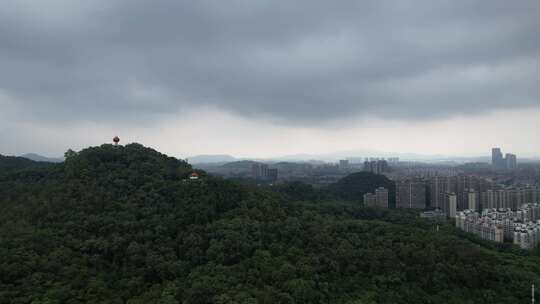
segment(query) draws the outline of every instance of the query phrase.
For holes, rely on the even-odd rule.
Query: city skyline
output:
[[[490,151],[482,153],[456,154],[427,154],[403,151],[399,151],[391,152],[366,149],[358,150],[350,150],[332,151],[325,153],[317,153],[317,151],[309,151],[305,153],[286,154],[264,155],[255,156],[242,154],[238,155],[223,153],[206,153],[190,155],[180,155],[170,154],[170,156],[188,159],[195,159],[195,163],[219,163],[236,161],[240,160],[279,161],[325,161],[338,163],[345,160],[355,163],[360,163],[368,159],[375,160],[379,159],[383,160],[412,161],[424,162],[453,161],[465,163],[468,162],[480,162],[494,165],[493,153],[493,149],[501,149],[492,147]],[[0,150],[0,155],[15,156],[27,156],[32,159],[47,158],[54,162],[64,157],[60,154],[54,155],[38,153],[34,151],[25,151],[21,153],[3,153]],[[536,161],[540,159],[540,154],[518,155],[511,153],[504,153],[501,159],[507,167],[507,158],[510,156],[513,160],[512,170],[519,161]],[[101,143],[96,143],[95,146],[106,144],[116,144],[112,140]],[[77,149],[77,146],[70,146],[66,149]],[[122,144],[139,143],[135,142],[122,142]],[[86,148],[86,146],[80,146],[80,150]],[[150,146],[155,149],[159,149],[158,148]]]

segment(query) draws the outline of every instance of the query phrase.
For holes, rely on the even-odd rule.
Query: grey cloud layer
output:
[[[271,116],[285,121],[310,123],[355,115],[379,116],[401,119],[425,119],[511,107],[535,107],[540,105],[540,2],[536,1],[371,1],[100,1],[50,1],[47,5],[33,1],[13,0],[5,3],[0,11],[0,90],[17,108],[18,113],[32,114],[32,118],[106,120],[119,116],[142,119],[154,114],[177,112],[201,106],[215,106],[243,115]]]

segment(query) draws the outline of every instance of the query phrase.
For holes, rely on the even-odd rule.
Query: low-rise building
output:
[[[434,209],[436,210],[432,210],[421,212],[420,215],[421,218],[424,218],[437,221],[445,221],[446,219],[446,215],[443,211],[439,209]]]
[[[456,227],[466,232],[475,234],[483,239],[498,242],[511,242],[523,249],[529,249],[538,247],[540,243],[540,204],[523,204],[517,211],[513,211],[509,208],[493,208],[483,210],[481,214],[473,210],[464,210],[458,213],[455,220]]]
[[[456,223],[456,226],[466,232],[474,234],[483,239],[501,243],[504,241],[504,229],[501,223],[498,222],[498,221],[487,216],[480,216],[477,212],[470,210],[465,210],[458,213],[455,219]]]

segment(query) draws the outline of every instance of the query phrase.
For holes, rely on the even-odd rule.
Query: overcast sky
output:
[[[0,3],[0,154],[17,154],[34,152],[50,156],[62,155],[68,148],[77,149],[110,141],[115,134],[125,142],[139,142],[174,156],[223,153],[239,156],[265,157],[299,153],[323,153],[346,150],[371,150],[456,155],[488,155],[492,146],[501,146],[503,151],[528,156],[540,154],[540,1],[487,0],[483,1],[379,1],[328,1],[307,0],[285,1],[241,1],[51,0],[45,1],[5,0]]]

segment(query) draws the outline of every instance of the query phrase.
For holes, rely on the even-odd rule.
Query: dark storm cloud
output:
[[[314,122],[356,115],[363,115],[405,119],[426,119],[505,108],[540,106],[540,2],[536,1],[294,1],[57,1],[41,2],[12,0],[0,8],[0,97],[9,98],[18,112],[45,119],[65,119],[72,118],[99,121],[121,116],[127,119],[144,119],[155,114],[177,112],[202,106],[214,106],[246,116],[268,116],[291,122]]]

